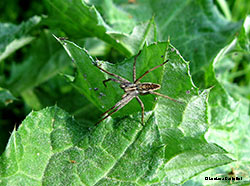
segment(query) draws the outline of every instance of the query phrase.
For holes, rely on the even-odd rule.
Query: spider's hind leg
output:
[[[95,124],[96,125],[103,121],[104,120],[108,117],[110,116],[119,110],[132,100],[135,96],[134,94],[126,94],[126,95],[123,99],[118,102],[112,107],[105,112],[104,113],[103,115],[107,114],[107,115]],[[110,112],[109,114],[106,113]]]
[[[150,91],[149,93],[152,94],[160,96],[166,98],[175,102],[177,102],[183,104],[185,103],[178,100],[172,98],[166,95],[161,94],[157,92]]]
[[[141,122],[142,120],[142,125],[144,125],[144,104],[143,103],[137,95],[136,98],[140,105],[142,110],[142,115]]]

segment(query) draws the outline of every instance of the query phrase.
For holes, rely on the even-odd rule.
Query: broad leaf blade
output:
[[[32,112],[24,121],[17,131],[13,132],[5,152],[1,157],[0,181],[4,184],[8,185],[16,185],[20,183],[35,185],[58,185],[68,183],[92,185],[110,170],[127,148],[134,140],[137,133],[141,126],[130,120],[126,120],[127,125],[123,125],[114,128],[110,125],[103,125],[97,129],[87,133],[88,130],[80,125],[65,112],[57,107],[50,107],[37,112]],[[76,178],[76,171],[80,173]]]
[[[137,53],[141,48],[145,42],[151,43],[156,41],[156,30],[153,18],[149,21],[145,19],[144,23],[140,24],[134,28],[131,34],[118,30],[106,24],[101,15],[94,6],[90,6],[86,5],[84,1],[75,0],[71,1],[62,1],[58,0],[54,1],[46,1],[49,12],[50,17],[49,18],[50,25],[56,28],[64,22],[64,27],[61,28],[70,36],[80,38],[92,37],[96,37],[106,42],[120,52],[129,57]],[[125,23],[131,27],[131,22]],[[124,23],[118,23],[123,25],[124,28]],[[112,12],[112,7],[110,8]],[[129,20],[133,21],[132,19]]]
[[[158,126],[155,122],[154,116],[151,116],[144,128],[136,121],[128,118],[123,120],[120,124],[104,123],[95,129],[90,131],[80,125],[66,113],[57,107],[50,107],[37,112],[32,112],[24,121],[17,131],[13,132],[5,152],[1,157],[1,165],[0,179],[1,183],[8,185],[15,185],[21,182],[27,184],[44,185],[56,185],[65,184],[70,185],[73,183],[77,185],[102,185],[106,183],[113,185],[124,182],[134,185],[145,184],[149,185],[159,183],[165,180],[168,180],[169,185],[182,182],[188,178],[209,168],[230,162],[231,160],[224,155],[226,152],[218,146],[211,144],[197,138],[188,137],[183,136],[182,132],[176,128],[169,129],[163,134],[159,134],[159,130]],[[179,174],[189,169],[188,174],[181,176]],[[189,164],[191,158],[195,163]]]
[[[211,90],[211,93],[209,97],[209,113],[211,124],[206,135],[206,139],[210,142],[216,143],[226,149],[236,161],[228,165],[216,168],[208,171],[196,177],[192,180],[204,185],[227,185],[231,184],[238,185],[249,185],[250,181],[249,179],[250,167],[249,152],[248,148],[250,141],[246,136],[249,136],[249,120],[249,101],[245,99],[242,95],[247,96],[247,92],[242,91],[245,87],[249,89],[247,79],[241,78],[240,83],[235,80],[240,78],[236,75],[239,71],[234,72],[234,69],[236,69],[243,64],[248,64],[247,58],[248,54],[248,39],[243,27],[240,35],[228,46],[222,49],[206,73],[207,77],[205,78],[207,86],[215,85]],[[235,176],[243,180],[237,181],[221,180],[223,181],[207,180],[202,179],[206,176],[214,177],[218,176],[222,178],[225,177],[231,178],[231,172],[234,172]],[[235,58],[236,51],[238,58]],[[193,182],[191,180],[186,184],[191,183]],[[241,73],[239,77],[243,77]]]
[[[141,117],[139,104],[134,101],[119,111],[116,116],[108,119],[89,131],[84,128],[71,118],[67,113],[56,107],[49,108],[33,113],[27,117],[17,132],[13,132],[12,137],[2,157],[1,164],[2,168],[1,177],[3,183],[20,183],[20,176],[25,175],[23,182],[27,183],[34,182],[46,185],[74,184],[79,185],[115,185],[124,183],[128,185],[151,185],[168,183],[168,185],[181,184],[186,180],[210,168],[226,164],[232,161],[227,155],[225,150],[214,144],[207,143],[204,137],[207,127],[207,101],[209,90],[199,92],[193,83],[190,75],[188,63],[181,57],[179,53],[169,42],[154,44],[144,47],[137,59],[137,77],[149,69],[169,59],[168,63],[162,67],[148,74],[142,80],[146,82],[154,82],[162,85],[160,92],[183,102],[178,103],[162,98],[155,99],[152,95],[141,96],[147,112],[144,127],[140,122]],[[116,102],[116,98],[121,96],[121,90],[115,82],[110,82],[106,89],[101,82],[108,77],[96,67],[97,61],[93,60],[86,50],[81,48],[69,41],[63,40],[62,44],[78,68],[78,73],[73,81],[73,85],[91,101],[101,109],[103,104],[110,105]],[[118,65],[112,65],[107,62],[103,63],[108,71],[118,74],[132,81],[132,66],[135,59],[131,58]],[[40,164],[38,171],[33,170]],[[107,95],[99,97],[101,92]],[[8,166],[13,168],[7,170]],[[117,116],[127,116],[122,118]]]
[[[122,94],[122,90],[115,82],[108,82],[106,88],[101,82],[109,77],[97,68],[97,64],[111,72],[119,75],[131,81],[132,81],[132,71],[134,60],[133,58],[126,60],[118,65],[119,64],[114,65],[107,63],[93,60],[86,50],[75,45],[74,43],[64,40],[62,42],[64,47],[77,66],[78,70],[78,73],[75,79],[74,86],[97,106],[103,111],[113,106],[117,101],[121,99]],[[187,99],[186,92],[187,90],[196,89],[193,85],[188,74],[188,65],[183,60],[180,64],[178,60],[182,60],[176,53],[175,49],[167,43],[160,43],[158,44],[153,44],[148,47],[145,46],[137,60],[136,67],[137,78],[148,70],[162,63],[165,59],[169,58],[171,61],[162,68],[159,68],[145,76],[141,81],[148,82],[161,83],[163,77],[167,78],[163,83],[161,91],[167,95],[176,99],[180,98]],[[149,95],[141,97],[145,104],[146,110],[151,110],[155,103],[154,98],[156,96]],[[129,109],[123,108],[124,112],[122,115],[135,112],[135,111],[140,109],[138,104],[134,99],[128,104],[132,106]],[[180,84],[172,83],[179,78],[184,79]],[[169,69],[169,71],[165,73],[163,72],[163,68]]]
[[[171,174],[175,175],[176,179],[170,179],[174,183],[180,183],[204,170],[231,162],[231,159],[224,155],[227,152],[214,144],[209,144],[204,140],[200,140],[204,135],[207,129],[207,99],[209,90],[199,93],[197,88],[193,84],[189,71],[188,63],[184,61],[176,49],[168,43],[157,43],[144,48],[137,59],[137,77],[144,72],[160,63],[163,59],[168,57],[169,61],[163,68],[149,74],[142,80],[146,82],[154,82],[161,83],[162,87],[160,92],[176,99],[183,101],[185,104],[176,103],[160,97],[156,103],[153,96],[141,96],[147,110],[154,108],[153,115],[148,115],[149,119],[139,138],[139,142],[134,142],[125,155],[120,161],[121,164],[116,165],[107,177],[101,180],[100,185],[105,183],[114,184],[120,183],[114,180],[128,181],[131,183],[138,181],[138,177],[142,179],[141,183],[154,183],[160,181],[167,176],[165,173],[170,167],[167,166],[172,157],[177,156],[176,159],[180,159],[181,162],[185,162],[189,159],[193,158],[193,162],[197,161],[197,165],[184,164],[173,162],[169,165],[176,167]],[[95,86],[99,88],[95,91],[91,91],[94,96],[98,97],[98,90],[109,96],[105,96],[100,99],[96,99],[95,102],[102,100],[106,100],[110,107],[116,103],[110,104],[121,92],[120,88],[115,83],[110,82],[106,88],[101,84],[104,79],[100,79],[99,84],[97,77],[103,72],[98,71],[95,65],[101,63],[94,60],[88,55],[87,51],[76,46],[72,43],[68,41],[64,41],[64,47],[77,65],[78,71],[84,74],[89,73],[90,77],[78,74],[73,85],[78,88],[81,92],[86,94],[91,87],[83,87],[86,86]],[[131,58],[117,65],[105,64],[107,70],[126,78],[132,82],[132,66],[134,61]],[[138,103],[133,101],[124,108],[119,111],[116,115],[122,116],[137,112],[135,111],[140,109]],[[184,165],[188,169],[194,169],[185,176],[178,177],[176,171]],[[166,167],[160,175],[153,171]],[[150,165],[151,161],[158,162],[159,164]],[[154,156],[159,150],[159,157]],[[140,120],[140,115],[137,114],[137,119]],[[154,166],[154,168],[147,170],[150,166]],[[179,156],[180,152],[184,156]],[[140,159],[145,156],[145,160]],[[129,167],[128,162],[132,162]],[[199,148],[204,147],[203,151]],[[167,156],[163,155],[165,151]],[[167,159],[164,164],[164,158]],[[141,145],[145,142],[145,146]],[[82,68],[86,65],[87,68]],[[91,79],[95,76],[92,82]],[[179,171],[184,171],[184,168]],[[204,156],[208,158],[201,158]],[[125,170],[125,164],[127,165]]]
[[[226,19],[222,17],[211,0],[199,1],[187,1],[177,0],[173,5],[171,1],[165,1],[157,2],[153,5],[156,12],[156,7],[160,15],[156,19],[160,29],[161,37],[166,39],[167,36],[170,36],[174,45],[178,48],[185,58],[186,59],[191,61],[191,70],[192,74],[204,69],[208,67],[210,63],[220,50],[220,49],[233,40],[236,32],[239,31],[242,24],[242,22],[235,23],[227,21]]]

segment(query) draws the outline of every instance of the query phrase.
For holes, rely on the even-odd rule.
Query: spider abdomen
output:
[[[146,94],[150,92],[151,91],[152,91],[160,89],[161,86],[159,84],[151,83],[141,83],[137,85],[137,90],[142,94]]]

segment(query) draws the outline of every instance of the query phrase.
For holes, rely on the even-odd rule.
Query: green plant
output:
[[[221,173],[225,175],[230,166],[238,166],[245,174],[237,174],[244,179],[233,184],[249,185],[248,173],[250,169],[249,150],[249,128],[249,55],[249,16],[244,21],[232,22],[225,19],[215,6],[211,0],[195,1],[170,1],[166,0],[152,1],[137,1],[107,0],[103,1],[57,0],[53,1],[45,0],[39,5],[31,1],[30,7],[35,7],[34,15],[43,12],[46,16],[34,16],[18,25],[7,23],[0,23],[0,125],[2,129],[21,123],[18,127],[14,127],[6,147],[3,140],[8,138],[6,130],[1,131],[2,152],[0,163],[0,185],[159,185],[209,185],[213,184],[228,185],[227,181],[206,181],[205,177],[214,177]],[[96,62],[109,71],[131,80],[134,56],[141,50],[136,62],[137,73],[141,74],[168,59],[168,63],[145,76],[141,81],[161,84],[160,92],[185,103],[181,104],[149,94],[141,98],[145,105],[145,126],[141,125],[141,106],[134,100],[96,127],[94,125],[100,118],[101,113],[111,107],[120,99],[123,92],[116,83],[110,81],[107,88],[102,83],[108,76],[96,67]],[[230,14],[232,9],[223,1],[218,1],[219,8],[230,18],[242,17],[238,10],[235,16]],[[19,16],[12,12],[12,19]],[[7,13],[2,19],[8,19]],[[9,119],[14,115],[16,120]],[[13,1],[12,7],[18,1]],[[6,120],[6,112],[9,116]],[[35,110],[28,114],[31,109]]]

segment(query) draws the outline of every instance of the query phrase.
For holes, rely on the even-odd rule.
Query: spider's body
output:
[[[152,83],[140,83],[136,85],[138,86],[137,87],[139,91],[140,95],[145,95],[150,93],[150,91],[154,91],[159,89],[162,87],[158,84]]]
[[[149,94],[149,91],[152,91],[160,89],[160,85],[158,84],[152,83],[148,83],[144,82],[146,83],[136,83],[138,84],[130,83],[125,83],[120,85],[120,89],[121,88],[123,89],[125,93],[128,93],[132,91],[136,91],[138,94],[139,95],[144,95]]]
[[[147,71],[141,76],[137,79],[136,78],[136,59],[137,57],[140,53],[135,57],[133,68],[133,82],[131,82],[126,79],[115,74],[109,72],[104,69],[100,68],[102,67],[97,66],[100,70],[118,79],[110,78],[109,78],[103,81],[104,86],[106,87],[106,82],[111,81],[113,81],[119,83],[121,88],[123,89],[125,93],[122,97],[122,99],[118,102],[111,108],[102,114],[104,115],[108,113],[110,113],[109,114],[96,123],[96,125],[119,110],[132,100],[134,97],[138,101],[142,109],[142,123],[143,125],[144,115],[144,105],[140,98],[137,96],[142,95],[153,94],[158,95],[176,102],[180,102],[176,100],[167,96],[153,91],[160,89],[161,86],[158,84],[147,82],[140,83],[139,81],[147,74],[152,71],[158,68],[168,62],[168,60],[167,60],[161,64]]]

